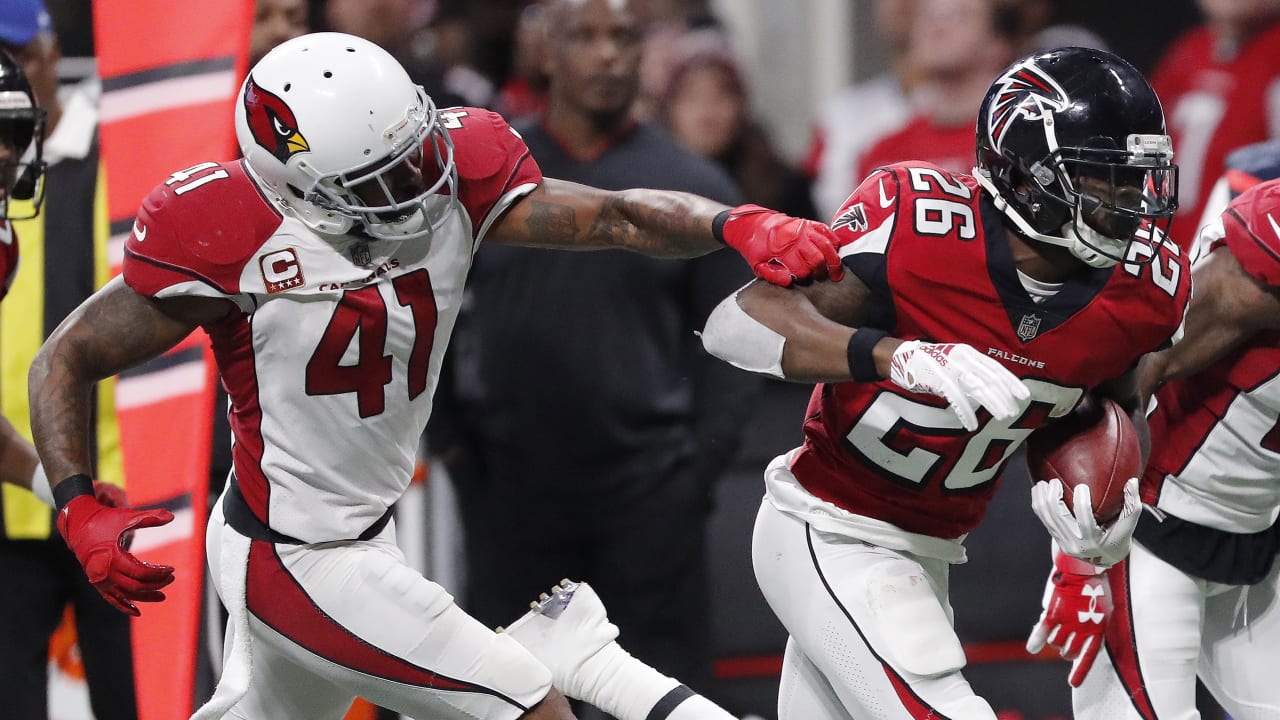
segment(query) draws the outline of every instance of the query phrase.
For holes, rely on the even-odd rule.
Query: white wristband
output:
[[[50,507],[55,507],[55,501],[52,494],[52,489],[41,463],[37,463],[31,481],[31,492],[42,502]]]

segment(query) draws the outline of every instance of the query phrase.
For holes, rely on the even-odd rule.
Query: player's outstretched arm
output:
[[[797,280],[838,278],[844,273],[836,249],[836,237],[825,225],[749,205],[731,208],[699,196],[680,192],[639,189],[614,192],[549,178],[511,207],[485,237],[489,242],[571,250],[626,249],[655,257],[688,258],[700,256],[729,245],[739,252],[760,278],[785,286]]]
[[[126,614],[141,614],[134,602],[156,602],[164,600],[163,588],[173,581],[174,568],[142,562],[126,550],[125,540],[134,529],[165,524],[174,517],[166,510],[143,511],[111,506],[96,496],[89,457],[88,424],[90,416],[89,391],[95,382],[153,357],[175,345],[199,325],[223,317],[229,307],[222,301],[196,298],[154,301],[138,295],[118,277],[82,304],[53,333],[36,356],[28,377],[33,434],[47,474],[54,479],[52,494],[58,511],[57,522],[60,533],[84,569],[88,579],[108,602]]]

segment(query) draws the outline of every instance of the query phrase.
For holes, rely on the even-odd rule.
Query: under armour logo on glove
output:
[[[844,268],[836,248],[839,240],[831,229],[822,223],[793,217],[754,205],[742,205],[720,216],[713,226],[716,237],[740,253],[758,277],[772,284],[786,287],[797,281],[830,279],[836,281],[842,280]]]
[[[1100,603],[1107,600],[1106,589],[1099,584],[1087,583],[1081,589],[1081,594],[1088,598],[1088,608],[1077,612],[1079,622],[1086,623],[1102,624],[1107,616],[1100,608]]]
[[[1029,652],[1038,654],[1047,644],[1059,650],[1062,657],[1074,661],[1068,683],[1073,687],[1080,687],[1104,641],[1105,628],[1112,610],[1106,574],[1096,574],[1092,566],[1059,552],[1055,560],[1055,567],[1046,586],[1041,617],[1029,636],[1026,647]]]

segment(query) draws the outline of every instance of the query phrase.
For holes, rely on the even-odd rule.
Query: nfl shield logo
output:
[[[1028,341],[1036,336],[1042,319],[1037,314],[1025,314],[1022,318],[1017,329],[1017,335],[1024,342]]]
[[[352,247],[350,252],[353,263],[360,266],[366,266],[371,264],[371,254],[367,243],[361,242]]]

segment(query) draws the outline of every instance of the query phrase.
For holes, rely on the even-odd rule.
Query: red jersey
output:
[[[1215,52],[1214,39],[1206,27],[1197,28],[1183,35],[1168,51],[1152,75],[1152,84],[1163,104],[1179,167],[1179,209],[1172,235],[1185,249],[1193,242],[1201,214],[1213,184],[1223,172],[1227,153],[1236,148],[1280,135],[1280,23],[1275,23],[1250,37],[1228,59]]]
[[[998,360],[1028,385],[1033,401],[1021,416],[999,422],[981,410],[979,429],[968,433],[942,398],[907,392],[890,381],[819,384],[814,391],[804,426],[805,443],[792,459],[791,472],[808,492],[849,512],[887,522],[909,532],[954,539],[975,528],[984,514],[1006,461],[1031,431],[1070,411],[1086,391],[1131,369],[1142,354],[1164,346],[1180,326],[1189,295],[1190,272],[1180,250],[1168,242],[1151,264],[1123,264],[1107,269],[1085,268],[1045,302],[1035,303],[1017,276],[1002,217],[973,178],[923,163],[903,163],[876,171],[863,182],[833,223],[846,265],[872,290],[871,317],[864,323],[906,340],[965,343]],[[1146,244],[1134,243],[1132,253],[1146,251]]]
[[[17,272],[19,257],[19,249],[17,236],[10,221],[0,219],[0,283],[0,300],[6,295],[13,282]]]
[[[976,163],[976,137],[974,124],[968,123],[956,126],[937,125],[926,114],[917,116],[901,129],[880,139],[860,158],[854,179],[863,178],[877,168],[908,160],[928,162],[950,172],[968,174]]]
[[[1165,383],[1156,394],[1156,406],[1150,417],[1152,453],[1143,482],[1143,500],[1184,519],[1231,533],[1255,533],[1269,528],[1280,514],[1280,330],[1261,331],[1228,355],[1194,376]],[[1200,256],[1224,246],[1229,249],[1244,271],[1269,288],[1280,288],[1280,228],[1267,210],[1280,207],[1280,179],[1254,186],[1231,203],[1222,215],[1222,229],[1210,228],[1201,238],[1207,244]]]

